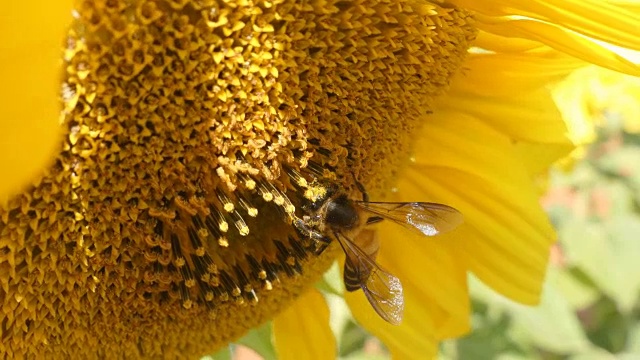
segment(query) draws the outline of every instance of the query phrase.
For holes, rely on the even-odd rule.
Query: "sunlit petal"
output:
[[[513,139],[516,150],[531,174],[536,174],[545,169],[554,162],[570,153],[574,148],[573,140],[549,90],[543,87],[534,88],[536,82],[544,78],[549,82],[568,73],[577,66],[576,61],[562,56],[552,57],[540,56],[536,62],[530,53],[528,60],[524,54],[512,54],[474,54],[468,62],[470,76],[463,74],[455,78],[448,96],[439,99],[437,105],[444,111],[455,111],[468,114],[483,121],[494,129],[507,135]],[[481,82],[476,76],[487,77],[484,81],[491,81],[493,87],[480,86]],[[532,71],[540,76],[536,81],[530,81]]]
[[[329,326],[329,311],[326,302],[321,293],[312,288],[299,298],[290,306],[275,318],[273,322],[274,342],[279,358],[283,360],[292,359],[313,359],[336,359],[336,342],[333,334]]]
[[[71,0],[50,2],[45,1],[25,2],[16,2],[5,8],[0,16],[0,77],[3,81],[0,87],[0,98],[2,102],[0,109],[0,165],[2,172],[0,179],[0,200],[16,193],[39,173],[52,160],[60,142],[58,127],[60,107],[59,98],[61,69],[60,64],[61,48],[65,25],[71,20]]]
[[[406,177],[422,189],[422,196],[431,201],[443,202],[458,208],[465,216],[466,222],[455,235],[465,241],[451,243],[458,246],[454,251],[469,264],[470,269],[495,289],[516,300],[526,303],[538,302],[540,288],[545,272],[549,246],[555,239],[555,234],[544,212],[538,202],[538,195],[530,178],[528,169],[522,163],[509,137],[476,118],[453,112],[443,112],[435,116],[423,133],[421,145],[416,151],[415,161]]]
[[[567,0],[559,1],[537,0],[506,0],[490,1],[454,0],[455,3],[489,16],[509,16],[528,17],[548,21],[589,37],[627,48],[640,48],[640,40],[636,35],[640,25],[640,19],[637,15],[638,4],[626,4],[595,0]]]
[[[623,57],[619,55],[614,51],[602,45],[576,33],[568,31],[552,23],[523,19],[514,20],[508,19],[491,19],[487,18],[484,25],[482,26],[483,30],[504,36],[522,37],[539,41],[564,53],[594,64],[617,71],[640,77],[640,67]]]
[[[437,351],[437,340],[434,335],[435,334],[434,313],[429,311],[424,299],[417,296],[412,289],[405,289],[406,316],[401,325],[395,326],[387,323],[378,316],[371,308],[362,292],[346,293],[345,298],[355,318],[373,334],[383,341],[386,347],[391,351],[393,358],[402,359],[411,359],[421,355],[427,358],[433,357]]]
[[[584,66],[584,62],[560,53],[546,46],[541,46],[532,51],[526,52],[515,52],[498,54],[484,53],[470,55],[466,62],[463,70],[457,75],[452,84],[452,91],[463,92],[468,92],[476,96],[504,96],[509,98],[532,91],[537,91],[550,82],[556,81],[561,79],[580,66]],[[493,39],[497,41],[503,37]],[[445,100],[446,96],[440,99]]]

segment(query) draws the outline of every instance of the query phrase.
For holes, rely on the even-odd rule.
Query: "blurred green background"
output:
[[[542,201],[559,233],[559,241],[553,249],[541,304],[536,307],[522,306],[500,296],[475,279],[470,278],[473,312],[471,333],[463,339],[444,341],[440,349],[440,359],[479,359],[519,360],[524,359],[562,360],[640,359],[640,124],[640,119],[628,117],[640,116],[640,112],[626,111],[629,105],[640,108],[638,98],[630,97],[631,103],[622,103],[626,112],[608,108],[590,109],[598,140],[581,151],[575,164],[552,171],[548,181],[548,190]],[[389,353],[379,341],[368,334],[354,322],[342,298],[331,293],[331,286],[341,286],[337,263],[325,277],[326,281],[319,286],[326,291],[332,314],[331,325],[338,341],[340,358],[345,360],[372,359],[389,359]],[[237,344],[208,358],[227,360],[277,359],[270,338],[271,325],[267,324],[250,333]],[[603,96],[596,89],[589,94],[602,102]],[[624,89],[616,88],[618,94],[628,94]]]

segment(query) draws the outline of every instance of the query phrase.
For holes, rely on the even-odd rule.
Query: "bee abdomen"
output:
[[[343,278],[345,287],[347,291],[351,292],[359,290],[361,287],[361,281],[359,272],[356,267],[354,267],[352,263],[347,259],[345,262]]]

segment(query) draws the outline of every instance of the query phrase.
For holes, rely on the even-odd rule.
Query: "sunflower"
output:
[[[24,69],[26,59],[42,72],[43,86],[33,86],[33,73],[17,71],[3,75],[30,92],[4,87],[11,109],[2,118],[16,136],[3,150],[8,155],[19,146],[39,155],[19,158],[25,173],[6,161],[7,195],[45,163],[54,143],[60,149],[33,184],[7,200],[0,213],[0,296],[3,305],[0,351],[11,356],[58,357],[192,357],[216,350],[274,316],[275,343],[281,358],[335,358],[335,343],[328,326],[329,311],[320,293],[310,288],[341,252],[334,242],[321,255],[292,225],[314,178],[326,178],[355,197],[358,193],[353,178],[360,179],[374,199],[441,202],[458,208],[467,221],[457,232],[431,240],[417,239],[385,224],[377,230],[383,242],[378,261],[404,282],[406,310],[403,324],[395,328],[376,318],[360,292],[345,296],[357,320],[386,343],[393,355],[404,359],[435,354],[438,339],[460,335],[470,328],[466,274],[472,272],[503,295],[526,304],[537,304],[554,232],[539,204],[535,177],[574,148],[548,86],[589,63],[637,76],[640,69],[600,43],[640,49],[634,5],[568,0],[557,6],[543,1],[340,1],[304,2],[289,0],[261,1],[172,0],[138,1],[103,0],[79,2],[70,18],[63,17],[65,6],[19,8],[14,21],[30,30],[14,44],[17,32],[8,32],[7,49],[55,51],[49,42],[30,41],[43,32],[53,39],[65,23],[69,25],[63,44],[61,139],[52,131],[5,119],[55,119],[50,84],[56,75],[47,62],[28,55],[5,57],[5,69]]]

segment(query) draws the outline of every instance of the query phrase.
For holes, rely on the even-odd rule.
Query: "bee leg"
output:
[[[314,252],[315,255],[317,256],[321,255],[328,246],[328,244],[324,243],[318,243],[320,244],[316,244],[316,248]]]
[[[369,225],[374,224],[380,222],[384,220],[384,218],[379,216],[372,216],[368,218],[366,222],[366,225]]]
[[[327,237],[323,237],[322,239],[318,240],[316,240],[315,244],[316,248],[314,252],[315,255],[317,256],[323,253],[326,248],[327,248],[331,241],[331,239]]]
[[[364,203],[369,202],[369,197],[367,192],[362,183],[360,183],[352,172],[352,175],[354,179],[355,184],[358,189],[362,194],[362,197]]]

